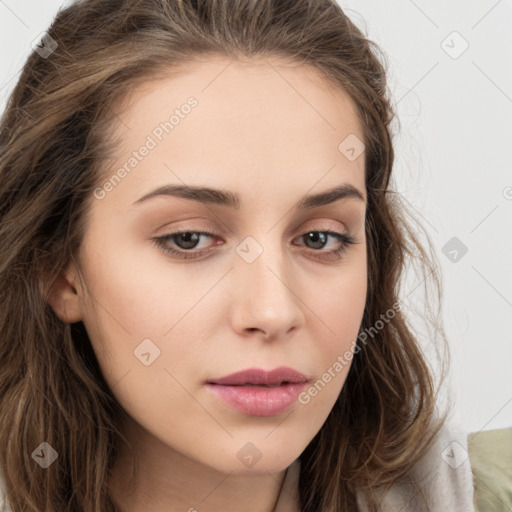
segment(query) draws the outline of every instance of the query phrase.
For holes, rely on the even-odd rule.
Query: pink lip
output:
[[[270,371],[256,368],[252,368],[234,373],[218,379],[211,379],[206,382],[210,383],[228,385],[260,384],[261,385],[277,385],[285,382],[294,383],[307,382],[307,377],[303,374],[288,367],[282,366]]]
[[[210,380],[205,383],[206,387],[218,397],[236,409],[246,414],[257,416],[271,416],[284,411],[294,403],[308,381],[306,376],[288,367],[279,367],[269,372],[255,368],[235,373],[219,379]]]

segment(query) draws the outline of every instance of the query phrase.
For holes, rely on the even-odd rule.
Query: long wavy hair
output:
[[[358,494],[362,495],[371,511],[379,511],[379,494],[409,476],[411,468],[425,454],[446,417],[437,413],[437,380],[404,308],[398,308],[402,279],[409,261],[420,270],[425,290],[425,312],[443,343],[446,338],[431,306],[442,295],[437,261],[426,232],[414,220],[390,181],[394,159],[391,126],[395,116],[387,83],[386,57],[374,42],[370,41],[333,0],[81,0],[60,9],[48,30],[45,49],[54,49],[48,56],[34,50],[27,60],[0,122],[0,458],[9,502],[14,512],[110,512],[119,511],[107,484],[121,442],[124,412],[104,380],[82,322],[67,324],[57,317],[47,300],[54,280],[77,254],[84,232],[87,204],[115,147],[111,135],[116,120],[114,110],[136,84],[159,78],[197,56],[221,55],[230,59],[275,56],[316,67],[331,84],[346,91],[354,103],[364,130],[367,203],[366,228],[368,267],[368,293],[360,332],[372,332],[369,341],[359,337],[351,368],[339,398],[321,429],[302,453],[299,488],[301,512],[352,512],[358,510]],[[43,470],[30,456],[44,440],[58,452],[58,462]],[[392,307],[394,312],[376,333],[375,323]],[[422,231],[428,244],[419,238]]]

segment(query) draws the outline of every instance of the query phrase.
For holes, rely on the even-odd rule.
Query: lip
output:
[[[205,384],[209,391],[232,407],[246,414],[256,416],[270,416],[278,414],[289,408],[296,400],[308,381],[306,376],[288,367],[280,367],[270,371],[254,368],[234,373],[222,378],[209,380]]]
[[[281,366],[270,371],[257,368],[251,368],[237,372],[221,378],[208,380],[207,383],[239,386],[247,384],[275,386],[284,382],[293,383],[304,383],[309,380],[305,375],[289,367]]]

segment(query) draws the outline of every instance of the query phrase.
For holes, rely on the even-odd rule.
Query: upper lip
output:
[[[294,383],[307,382],[307,377],[303,374],[291,368],[282,366],[269,371],[257,368],[251,368],[234,373],[221,378],[208,380],[207,383],[226,385],[243,385],[247,384],[272,385],[278,385],[285,382]]]

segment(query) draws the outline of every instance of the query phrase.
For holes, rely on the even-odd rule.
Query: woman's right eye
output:
[[[213,238],[216,234],[204,231],[196,231],[181,229],[171,233],[154,239],[154,243],[166,253],[175,256],[188,259],[198,258],[204,254],[205,250],[202,250],[194,252],[189,252],[190,249],[195,249],[201,236]],[[170,241],[176,245],[182,244],[181,250],[174,249],[170,244]]]

